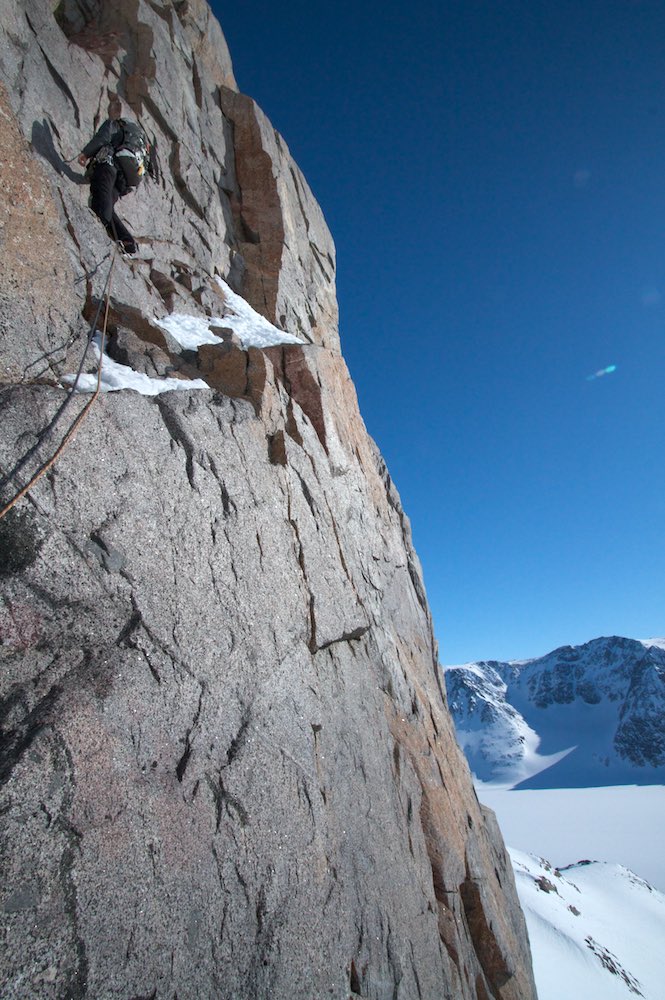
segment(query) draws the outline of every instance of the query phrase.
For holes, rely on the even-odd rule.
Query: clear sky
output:
[[[318,4],[297,0],[212,3],[228,40],[240,89],[254,97],[284,137],[321,205],[337,245],[342,344],[369,431],[381,448],[410,518],[445,663],[538,656],[557,646],[616,633],[640,639],[665,634],[665,6],[662,0],[375,0]],[[616,370],[593,380],[586,377],[615,364]]]

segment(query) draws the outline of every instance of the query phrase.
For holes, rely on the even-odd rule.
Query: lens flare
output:
[[[616,371],[617,367],[616,365],[610,365],[603,369],[602,369],[591,375],[587,376],[587,380],[590,381],[595,380],[604,376],[612,373]]]

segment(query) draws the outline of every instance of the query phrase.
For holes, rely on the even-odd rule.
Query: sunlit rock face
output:
[[[76,370],[112,263],[107,235],[87,206],[88,190],[73,159],[112,105],[139,119],[157,143],[162,175],[117,206],[140,240],[139,259],[115,261],[109,300],[109,355],[134,378],[179,380],[183,389],[150,396],[129,389],[103,393],[58,463],[0,523],[2,724],[3,950],[0,967],[2,998],[324,998],[534,998],[526,931],[500,833],[478,804],[449,719],[419,564],[397,492],[359,414],[355,392],[338,347],[334,247],[319,208],[285,145],[250,99],[238,94],[221,30],[202,1],[2,3],[1,98],[3,181],[0,199],[2,358],[0,468],[3,478],[37,444],[35,453],[16,475],[22,483],[55,448],[84,397],[76,396],[55,431],[39,444],[39,435],[64,400],[63,377]],[[250,306],[273,325],[270,337],[258,340]],[[181,337],[184,328],[204,331],[200,345]],[[243,327],[233,292],[245,301]]]

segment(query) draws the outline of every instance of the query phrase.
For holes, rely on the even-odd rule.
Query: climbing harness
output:
[[[112,277],[118,250],[116,245],[113,250],[111,263],[95,315],[88,331],[86,346],[75,377],[67,396],[48,425],[40,434],[37,442],[17,464],[14,469],[0,480],[0,489],[4,488],[17,475],[48,437],[71,402],[78,385],[89,349],[93,339],[102,307],[105,303],[104,319],[101,332],[100,353],[96,387],[92,395],[70,425],[55,453],[47,462],[43,463],[27,484],[0,510],[0,520],[13,508],[52,467],[70,443],[100,393],[104,350],[110,304]]]

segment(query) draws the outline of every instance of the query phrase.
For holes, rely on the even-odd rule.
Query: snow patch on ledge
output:
[[[155,318],[155,323],[167,332],[183,349],[197,351],[203,344],[223,344],[223,339],[214,332],[215,328],[223,327],[232,330],[240,340],[244,349],[251,347],[264,348],[284,344],[304,345],[299,338],[280,330],[258,313],[239,295],[234,292],[221,278],[216,278],[224,297],[224,316],[207,318],[188,314],[172,314],[161,319]],[[130,389],[146,396],[153,396],[170,391],[184,391],[210,388],[203,379],[154,378],[138,372],[115,361],[105,354],[102,368],[101,391],[106,392]],[[77,387],[77,392],[94,392],[97,385],[97,374],[81,374]],[[98,365],[101,355],[101,336],[98,331],[92,343]],[[71,386],[75,380],[75,375],[65,375],[61,381]]]
[[[214,334],[210,328],[210,320],[204,317],[175,313],[160,319],[155,318],[155,323],[163,329],[184,349],[197,351],[199,347],[205,344],[223,344],[223,339]]]
[[[156,319],[156,323],[176,340],[181,347],[188,350],[197,350],[203,344],[223,343],[222,339],[214,331],[216,327],[224,327],[233,331],[240,340],[244,349],[251,347],[264,348],[284,344],[302,345],[303,341],[296,337],[279,329],[258,313],[239,295],[234,292],[223,279],[217,277],[216,281],[224,296],[224,316],[207,318],[184,314],[175,313],[161,319]]]
[[[209,389],[208,383],[201,379],[190,380],[173,378],[156,378],[145,375],[115,361],[105,354],[103,360],[100,391],[106,392],[130,389],[146,396],[152,396],[171,391],[186,391],[196,389]],[[77,392],[95,392],[98,376],[94,374],[82,374],[78,381]],[[98,365],[101,357],[101,337],[98,332],[92,343]],[[61,381],[71,386],[75,380],[75,375],[65,375]]]
[[[220,278],[216,278],[217,282],[223,293],[225,301],[225,314],[221,322],[232,328],[242,342],[244,347],[267,347],[282,344],[288,344],[303,345],[303,341],[293,335],[280,330],[258,313],[239,295],[232,291],[230,287]]]

